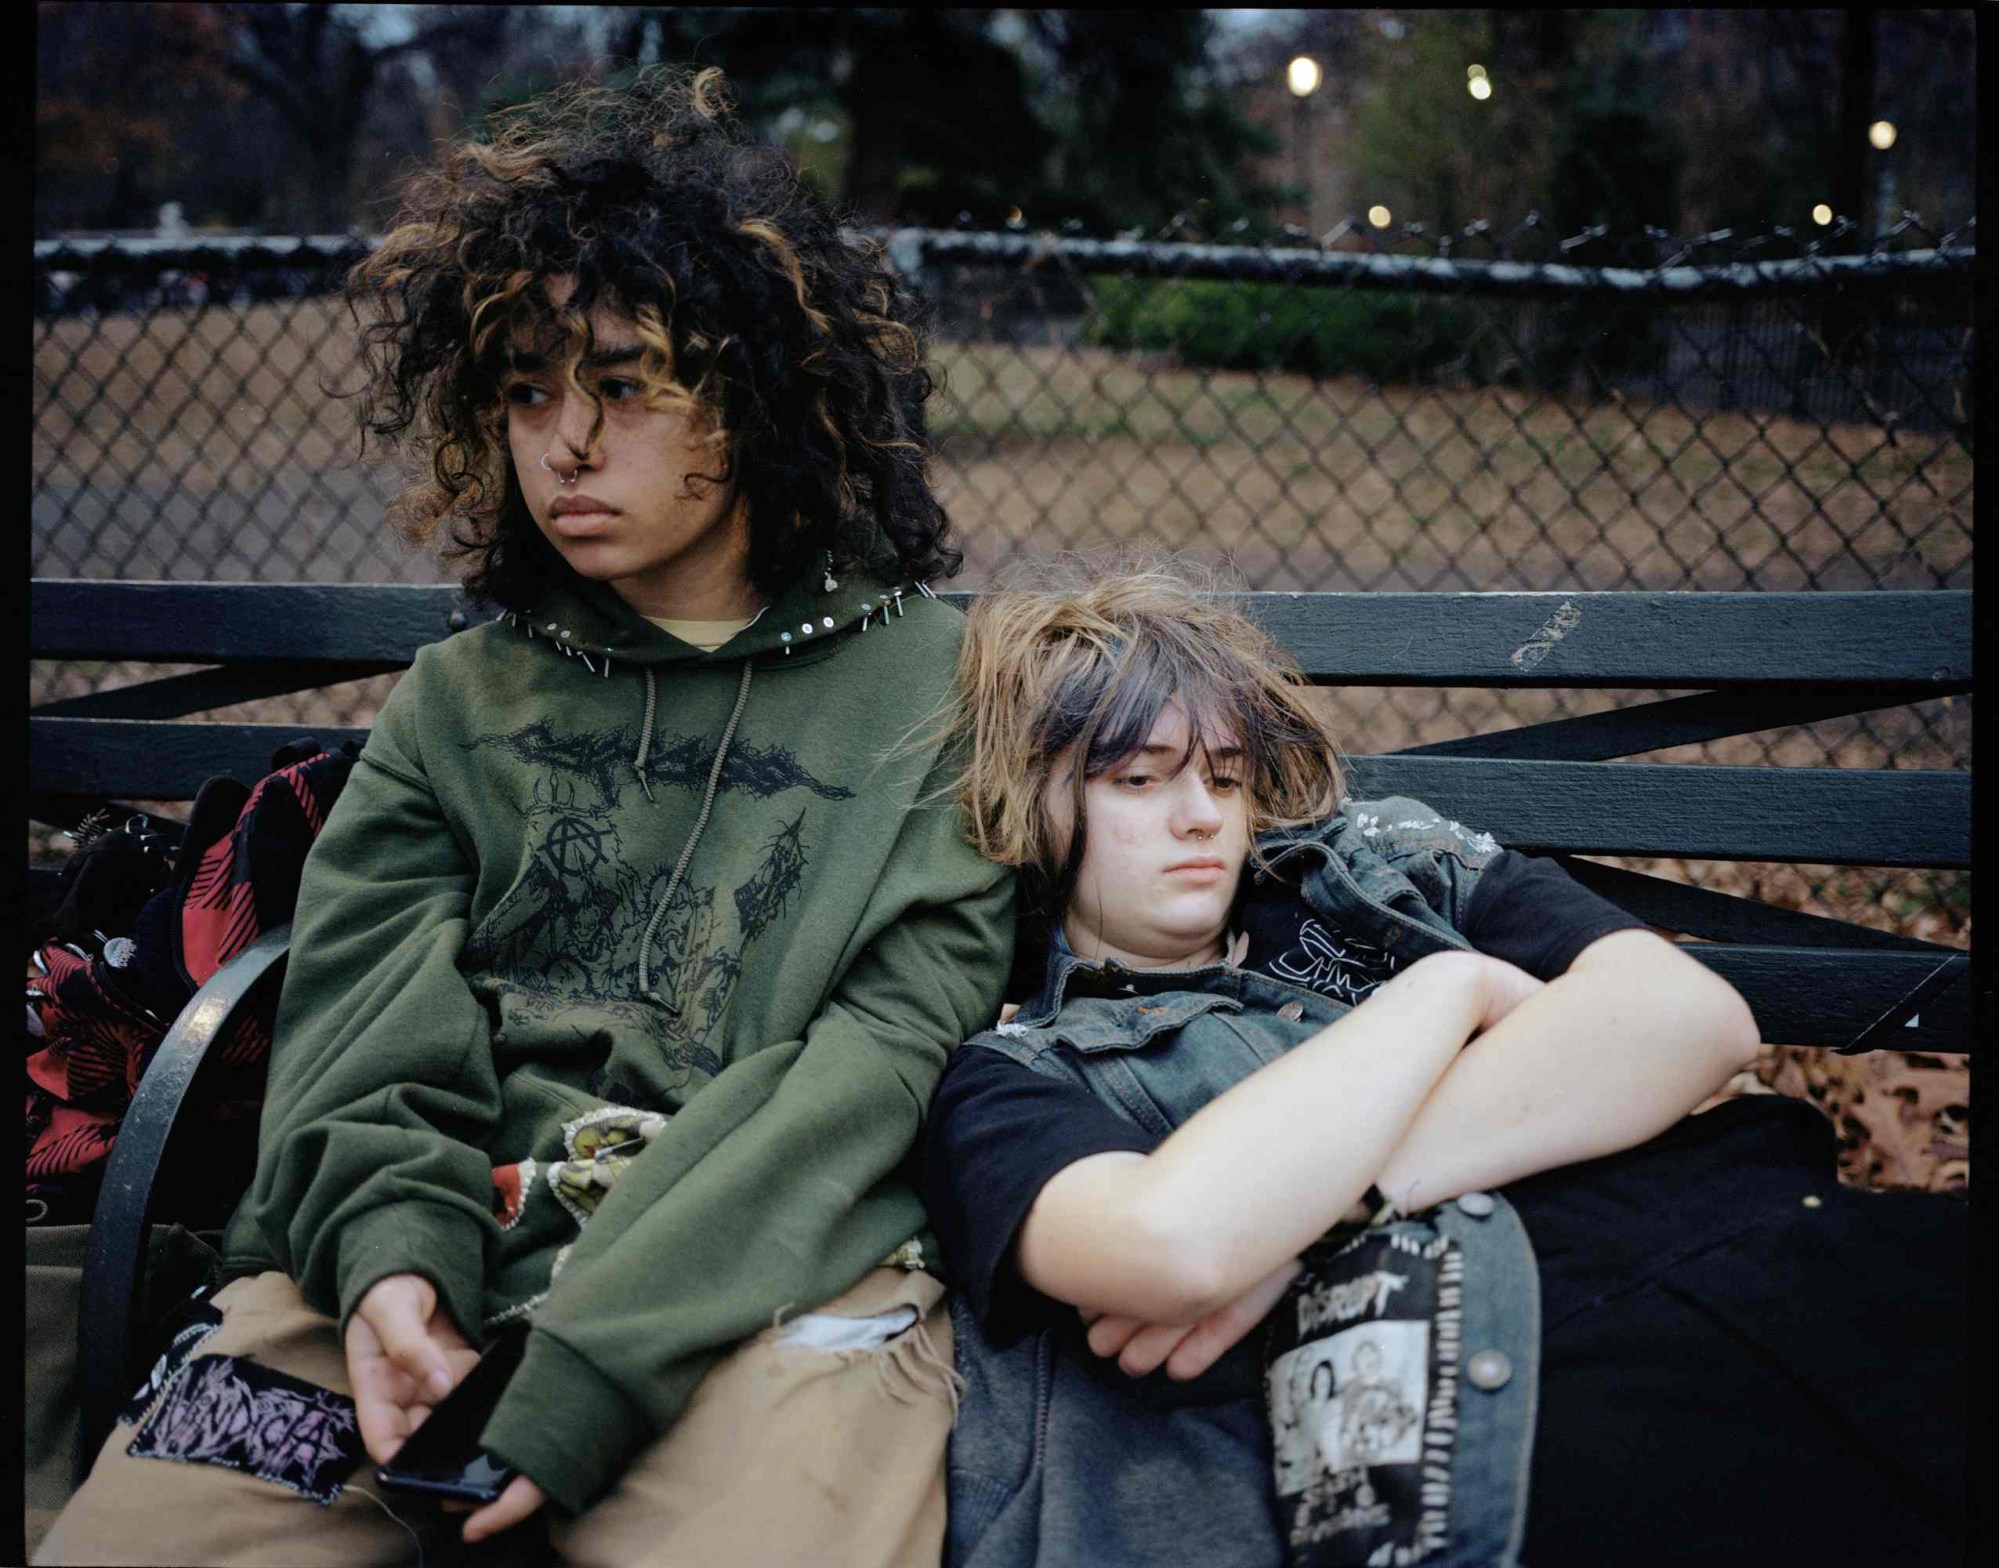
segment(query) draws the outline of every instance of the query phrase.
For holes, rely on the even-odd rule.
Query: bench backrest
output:
[[[1971,778],[1964,771],[1647,764],[1615,758],[1971,691],[1971,605],[1968,591],[1855,593],[1253,593],[1241,599],[1319,685],[1633,689],[1693,694],[1350,760],[1358,795],[1411,795],[1520,849],[1546,853],[1959,869],[1969,865]],[[55,660],[119,660],[207,667],[143,684],[50,702],[30,714],[31,812],[60,827],[102,801],[186,801],[210,775],[260,776],[276,748],[308,728],[329,746],[366,732],[327,726],[187,723],[188,715],[247,700],[302,691],[407,667],[417,648],[482,618],[449,586],[34,581],[30,656]],[[1653,925],[1703,940],[1693,950],[1745,990],[1769,1041],[1962,1052],[1970,1033],[1968,964],[1957,950],[1567,857],[1572,872]]]

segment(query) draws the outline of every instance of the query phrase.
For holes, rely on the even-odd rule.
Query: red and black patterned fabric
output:
[[[176,964],[190,989],[200,986],[263,931],[292,918],[304,860],[352,766],[353,756],[316,749],[306,757],[292,757],[298,746],[288,748],[273,759],[276,770],[249,790],[231,778],[211,780],[196,799],[176,881],[183,887],[178,921],[174,927]]]
[[[353,766],[351,750],[329,753],[309,738],[285,747],[272,759],[275,771],[252,787],[230,777],[211,779],[196,796],[171,880],[146,897],[129,932],[89,931],[81,941],[49,941],[31,956],[27,1011],[26,1114],[28,1223],[81,1223],[90,1219],[103,1171],[131,1097],[172,1021],[191,994],[265,931],[292,918],[304,860]],[[223,1177],[226,1168],[248,1168],[270,1043],[270,1005],[243,1013],[216,1047],[216,1060],[204,1065],[194,1136],[214,1140],[216,1158],[195,1162],[215,1176],[211,1200],[171,1186],[165,1199],[173,1217],[192,1223],[225,1211],[237,1188]]]

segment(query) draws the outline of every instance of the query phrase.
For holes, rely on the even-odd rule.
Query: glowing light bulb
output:
[[[1384,205],[1377,204],[1370,207],[1367,214],[1369,222],[1376,228],[1385,228],[1390,224],[1392,216],[1390,210]]]
[[[1831,207],[1824,203],[1819,203],[1812,208],[1811,215],[1815,223],[1821,226],[1827,226],[1831,224],[1834,215]]]
[[[1868,130],[1868,140],[1875,149],[1883,151],[1889,150],[1894,145],[1897,138],[1897,127],[1890,121],[1883,119],[1872,123]]]
[[[1492,91],[1491,82],[1486,78],[1482,76],[1468,80],[1468,91],[1475,100],[1484,101],[1490,98]]]
[[[1287,66],[1286,78],[1289,89],[1295,96],[1303,98],[1317,90],[1323,80],[1320,65],[1311,56],[1301,55],[1292,59]]]

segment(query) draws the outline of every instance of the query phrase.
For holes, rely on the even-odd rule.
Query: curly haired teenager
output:
[[[1354,800],[1293,666],[1223,600],[1158,570],[1036,584],[980,597],[960,649],[969,764],[959,789],[975,839],[1022,874],[1022,947],[1039,921],[1046,966],[1028,1002],[951,1059],[926,1126],[925,1189],[952,1274],[964,1408],[950,1444],[948,1561],[956,1568],[1220,1568],[1955,1561],[1965,1473],[1964,1205],[1949,1198],[1841,1189],[1830,1130],[1815,1108],[1775,1095],[1705,1103],[1757,1049],[1755,1021],[1729,984],[1564,874],[1408,799]]]
[[[543,1562],[935,1563],[944,1533],[942,1458],[954,1407],[948,1325],[908,1156],[948,1051],[995,1014],[1012,946],[1012,874],[975,853],[940,795],[952,758],[902,738],[947,690],[962,619],[923,587],[957,568],[915,420],[928,387],[911,305],[873,247],[845,238],[781,159],[732,129],[716,73],[647,72],[629,89],[570,86],[502,117],[490,142],[462,142],[411,184],[394,230],[349,280],[370,351],[366,423],[422,459],[400,523],[469,561],[468,586],[503,613],[421,653],[389,699],[305,870],[252,1186],[232,1225],[207,1339],[119,1425],[39,1560],[383,1563],[494,1535]],[[499,1330],[521,1323],[527,1350],[480,1442],[518,1475],[497,1500],[458,1520],[372,1479]]]

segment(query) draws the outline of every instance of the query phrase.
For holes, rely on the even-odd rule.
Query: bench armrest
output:
[[[82,1398],[74,1476],[81,1485],[134,1384],[133,1356],[137,1345],[152,1204],[166,1147],[208,1050],[261,985],[282,975],[292,927],[287,923],[266,932],[219,969],[189,1000],[160,1044],[135,1093],[110,1154],[87,1243],[78,1320],[78,1364]]]

